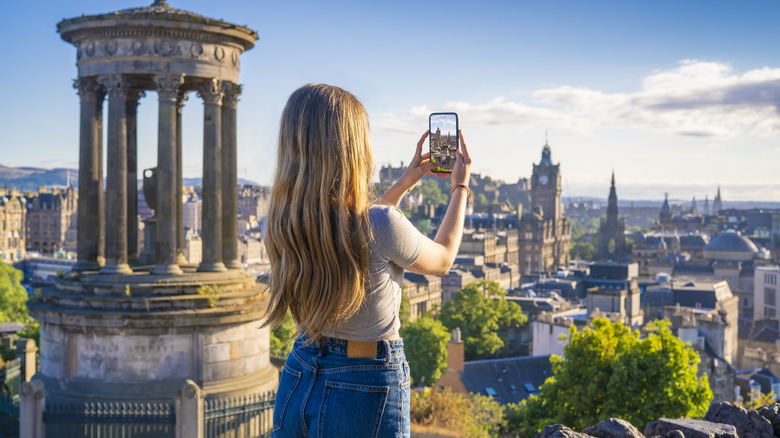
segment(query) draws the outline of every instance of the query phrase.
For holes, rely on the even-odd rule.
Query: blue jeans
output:
[[[323,342],[303,346],[303,339],[298,338],[282,370],[273,416],[272,438],[297,437],[410,437],[410,375],[401,340],[377,342],[377,359],[347,358],[347,341],[327,337]]]

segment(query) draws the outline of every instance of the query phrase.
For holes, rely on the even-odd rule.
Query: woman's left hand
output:
[[[437,165],[430,161],[430,152],[422,153],[423,146],[431,131],[425,131],[417,144],[415,153],[409,165],[398,182],[403,184],[405,191],[409,191],[424,175],[431,173],[431,170]]]
[[[423,145],[430,134],[427,130],[422,136],[417,144],[415,153],[409,165],[397,182],[380,198],[379,204],[393,205],[397,206],[400,202],[404,195],[410,191],[424,175],[429,174],[436,164],[431,162],[429,153],[422,154]]]

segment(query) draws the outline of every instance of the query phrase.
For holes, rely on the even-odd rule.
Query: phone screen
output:
[[[432,113],[429,118],[429,140],[431,161],[440,164],[431,171],[437,173],[451,173],[456,160],[455,154],[459,147],[458,130],[458,117],[456,113]]]

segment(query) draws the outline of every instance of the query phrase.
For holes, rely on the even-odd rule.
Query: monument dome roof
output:
[[[758,249],[755,244],[745,237],[732,230],[728,230],[714,237],[710,241],[704,248],[704,257],[711,260],[736,261],[747,261],[752,260],[757,253]]]
[[[130,8],[112,12],[94,15],[85,15],[63,20],[57,25],[63,39],[72,43],[84,37],[85,33],[104,28],[137,28],[160,27],[177,28],[183,30],[196,30],[209,33],[220,33],[232,38],[237,42],[242,45],[244,50],[252,48],[257,37],[257,33],[245,26],[228,23],[222,20],[213,19],[187,11],[170,7],[165,0],[155,0],[151,6]]]

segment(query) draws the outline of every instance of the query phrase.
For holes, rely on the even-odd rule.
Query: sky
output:
[[[266,185],[272,181],[279,116],[289,94],[305,83],[327,83],[343,87],[360,98],[370,115],[372,144],[377,167],[408,163],[432,112],[455,111],[459,121],[476,172],[509,182],[528,177],[547,140],[554,161],[561,164],[564,196],[607,197],[613,170],[620,199],[661,200],[667,191],[671,199],[712,199],[720,185],[724,200],[780,201],[780,25],[780,1],[669,1],[520,1],[343,1],[169,0],[170,6],[252,28],[260,36],[254,48],[241,55],[240,83],[245,87],[238,108],[239,176]],[[0,107],[0,164],[7,166],[78,167],[79,100],[71,84],[76,75],[76,48],[60,39],[55,26],[61,19],[150,5],[153,0],[0,1],[0,40],[5,42],[0,70],[5,102]],[[200,177],[202,166],[203,103],[192,93],[183,111],[184,177]],[[139,105],[139,168],[154,167],[156,159],[156,92],[149,92]]]

